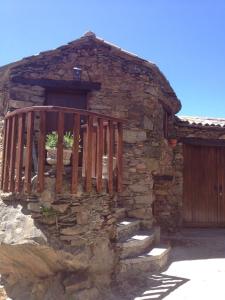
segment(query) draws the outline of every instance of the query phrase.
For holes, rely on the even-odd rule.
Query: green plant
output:
[[[46,149],[55,149],[57,148],[58,138],[58,133],[54,131],[52,131],[52,132],[46,135]],[[71,132],[66,132],[63,138],[63,144],[65,149],[71,149],[73,145],[73,142],[74,138]]]
[[[64,148],[69,149],[71,149],[73,145],[73,142],[74,138],[72,134],[70,133],[72,132],[66,132],[64,136],[64,143],[63,141],[64,145]]]
[[[43,216],[47,218],[47,217],[56,216],[57,214],[57,212],[51,207],[47,207],[43,205],[41,207],[41,212]]]
[[[55,149],[57,146],[58,139],[58,135],[57,132],[53,131],[53,132],[46,135],[46,149]]]

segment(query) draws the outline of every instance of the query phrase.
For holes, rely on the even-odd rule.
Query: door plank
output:
[[[217,157],[217,148],[215,147],[198,146],[190,145],[184,145],[184,193],[183,214],[184,224],[194,226],[218,226],[218,210],[217,187],[218,176]]]

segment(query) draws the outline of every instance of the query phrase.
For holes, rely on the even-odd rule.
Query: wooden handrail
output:
[[[115,191],[121,191],[122,187],[122,129],[124,120],[117,118],[84,110],[54,106],[34,106],[16,110],[6,114],[5,120],[1,184],[1,189],[5,192],[27,193],[29,194],[34,191],[41,192],[45,191],[45,177],[50,167],[46,165],[46,135],[48,131],[47,121],[50,114],[53,113],[57,116],[57,125],[54,131],[57,132],[58,138],[56,152],[56,179],[55,187],[56,193],[62,193],[65,170],[63,158],[64,152],[64,141],[65,127],[68,113],[72,116],[72,124],[69,130],[73,136],[73,140],[71,164],[70,172],[71,192],[73,194],[77,193],[79,183],[84,183],[83,190],[88,193],[92,191],[95,186],[98,193],[102,192],[103,186],[107,186],[107,191],[111,194]],[[33,157],[36,147],[38,155],[37,159]],[[36,185],[32,184],[36,177]],[[82,168],[82,175],[78,170]],[[108,183],[103,185],[104,180]],[[37,166],[33,164],[37,161]],[[81,139],[82,145],[79,144]],[[37,121],[39,124],[37,128]]]
[[[7,119],[12,116],[30,112],[32,111],[35,112],[42,112],[40,111],[49,112],[61,112],[74,114],[78,114],[84,116],[88,116],[92,115],[94,117],[101,118],[104,120],[111,120],[117,122],[123,123],[127,121],[119,118],[108,116],[90,111],[79,109],[70,108],[66,107],[54,106],[30,106],[32,107],[27,107],[19,109],[14,110],[16,111],[9,112],[6,114],[5,119]]]

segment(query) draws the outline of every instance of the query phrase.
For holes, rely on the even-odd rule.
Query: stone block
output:
[[[41,206],[39,202],[29,202],[27,206],[28,210],[35,212],[40,212],[41,210]]]
[[[77,223],[78,224],[83,225],[88,224],[88,223],[90,216],[89,212],[80,210],[76,215]]]
[[[86,226],[78,226],[80,225],[77,226],[69,227],[61,229],[60,232],[63,235],[74,235],[81,234],[87,231],[87,230]]]
[[[93,288],[89,289],[86,289],[79,292],[74,295],[74,298],[71,298],[71,300],[95,300],[100,299],[99,293],[97,289],[98,288]]]
[[[18,109],[26,107],[33,106],[33,103],[29,101],[21,101],[13,100],[9,100],[9,107]]]
[[[153,123],[151,119],[146,116],[144,116],[143,123],[143,125],[144,129],[151,130],[153,130]]]
[[[147,137],[147,136],[145,131],[136,130],[124,129],[123,134],[123,138],[124,142],[129,143],[136,143],[146,141]]]
[[[44,103],[45,98],[41,96],[37,96],[35,95],[30,97],[30,101],[31,101],[36,104],[40,104],[39,105]]]
[[[45,94],[45,88],[44,88],[40,86],[33,86],[29,89],[33,92],[31,93],[34,94],[38,96],[44,96]]]
[[[72,237],[71,240],[71,245],[77,247],[83,247],[85,246],[87,241],[86,240],[86,239],[73,236],[70,237]]]
[[[147,186],[146,186],[144,182],[138,182],[140,183],[136,183],[134,184],[129,186],[129,189],[134,192],[139,193],[143,193],[148,191],[149,190]]]
[[[65,213],[69,206],[69,204],[59,204],[55,205],[52,205],[53,209],[58,212],[63,213]]]
[[[64,280],[63,284],[65,287],[65,289],[66,293],[71,294],[79,290],[87,289],[91,287],[91,284],[89,279],[86,273],[82,272],[78,272],[75,274],[73,274]]]
[[[146,219],[150,219],[154,218],[152,216],[152,211],[150,207],[148,208],[141,208],[129,211],[128,212],[128,217],[135,218]]]
[[[139,195],[134,197],[135,203],[145,204],[150,205],[152,203],[153,199],[153,197],[150,191],[149,190],[149,194],[147,195]]]

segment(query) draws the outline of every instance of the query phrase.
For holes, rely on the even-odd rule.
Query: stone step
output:
[[[125,240],[129,238],[131,236],[138,232],[140,228],[140,220],[135,219],[131,219],[127,218],[128,219],[124,219],[117,223],[117,240]]]
[[[120,265],[121,267],[120,272],[120,276],[129,276],[129,274],[137,274],[141,272],[151,272],[160,271],[167,263],[169,254],[171,249],[169,245],[162,245],[162,244],[154,247],[149,251],[138,256],[130,258],[122,259],[121,258]]]
[[[117,248],[119,249],[120,253],[120,258],[127,258],[140,255],[142,253],[148,249],[149,249],[152,244],[154,240],[154,233],[152,232],[140,231],[126,239],[117,243]]]

